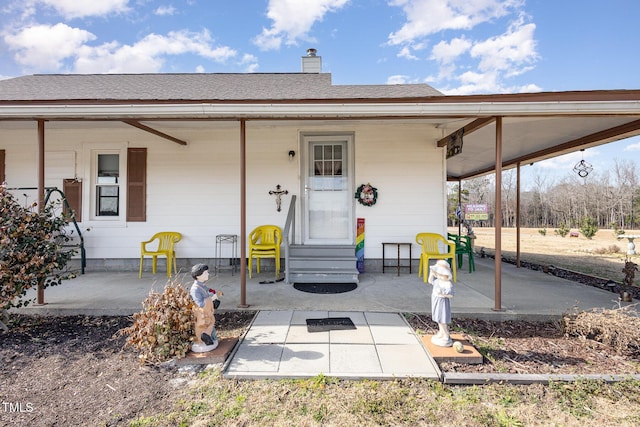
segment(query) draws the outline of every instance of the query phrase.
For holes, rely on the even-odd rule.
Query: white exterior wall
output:
[[[395,126],[385,125],[363,127],[356,132],[355,158],[356,162],[356,187],[362,184],[370,183],[377,189],[378,195],[377,203],[369,208],[356,202],[356,218],[365,218],[365,258],[382,258],[382,242],[410,242],[415,244],[415,235],[420,232],[435,232],[446,235],[446,176],[443,149],[436,147],[437,138],[435,130],[428,126],[410,125]],[[413,249],[413,257],[418,258],[420,251],[416,244]]]
[[[186,147],[124,124],[119,125],[95,123],[67,124],[71,129],[60,129],[63,124],[45,125],[46,185],[62,187],[62,179],[75,177],[83,181],[83,222],[79,225],[83,232],[88,259],[139,258],[140,243],[159,231],[180,231],[184,238],[176,247],[178,258],[213,258],[215,254],[215,235],[220,234],[240,234],[240,122],[214,123],[208,128],[190,126],[188,121],[173,126],[156,124],[152,127],[189,142]],[[354,134],[355,155],[354,188],[369,182],[378,189],[378,202],[372,207],[361,206],[353,197],[354,218],[365,218],[365,260],[382,258],[381,241],[415,242],[416,233],[425,231],[446,233],[446,176],[443,149],[435,147],[440,134],[430,125],[367,122],[332,125],[309,124],[304,126],[270,122],[248,122],[246,128],[247,214],[247,233],[256,226],[264,224],[284,225],[291,196],[297,195],[296,237],[299,242],[302,222],[300,212],[300,133],[305,132],[346,132]],[[133,222],[90,219],[91,178],[90,173],[91,148],[107,146],[147,147],[147,222]],[[37,126],[29,129],[5,129],[0,135],[0,149],[6,149],[6,178],[8,187],[37,187]],[[277,213],[275,197],[267,193],[279,184],[290,194],[282,196],[282,210]],[[416,244],[412,256],[417,259],[420,251]],[[287,154],[290,150],[297,152],[292,161]],[[126,170],[120,170],[123,183]],[[126,198],[126,187],[120,193]]]

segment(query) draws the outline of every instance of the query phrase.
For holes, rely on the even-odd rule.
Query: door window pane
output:
[[[342,146],[339,144],[319,144],[314,146],[313,171],[315,176],[342,176],[343,172],[343,157]]]

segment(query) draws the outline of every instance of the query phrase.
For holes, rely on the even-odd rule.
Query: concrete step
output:
[[[289,252],[290,256],[329,256],[342,257],[355,256],[355,245],[291,245],[289,248]]]
[[[355,245],[291,245],[289,249],[289,257],[287,267],[288,277],[290,283],[358,283],[358,277],[359,273],[356,267]]]
[[[292,283],[359,283],[358,277],[359,273],[355,268],[354,271],[348,270],[336,270],[331,272],[314,270],[309,269],[305,271],[298,270],[297,272],[289,272],[289,282]]]
[[[305,268],[326,269],[330,270],[339,269],[355,268],[356,264],[356,257],[350,257],[341,258],[333,257],[299,257],[289,257],[289,262],[288,266],[290,270],[295,270],[300,268],[305,269]]]

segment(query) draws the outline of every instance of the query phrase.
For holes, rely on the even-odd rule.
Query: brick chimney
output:
[[[316,55],[317,50],[313,48],[309,48],[307,51],[307,55],[302,57],[302,73],[321,73],[322,69],[322,64],[321,57]]]

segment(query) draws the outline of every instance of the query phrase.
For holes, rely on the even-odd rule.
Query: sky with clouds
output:
[[[323,72],[331,72],[334,84],[370,84],[427,83],[449,95],[605,89],[640,89],[638,43],[640,39],[640,0],[389,0],[61,0],[0,0],[0,79],[39,73],[135,73],[298,72],[307,48],[315,48],[322,59]],[[640,159],[640,138],[631,139],[544,162],[540,169],[570,168],[580,158],[590,161],[596,170],[609,167],[614,158]]]

